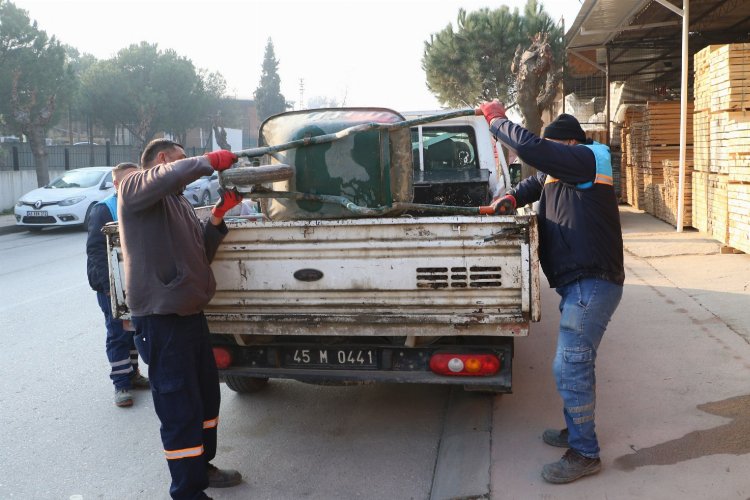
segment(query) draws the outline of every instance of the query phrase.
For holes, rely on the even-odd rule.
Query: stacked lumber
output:
[[[693,225],[726,245],[750,253],[750,43],[733,44],[708,46],[695,55],[695,98],[694,135],[696,139],[693,184]]]
[[[643,210],[645,199],[645,194],[643,186],[643,176],[641,171],[643,160],[643,132],[644,108],[640,106],[629,106],[625,113],[621,131],[621,145],[623,153],[621,161],[623,200],[635,208]]]
[[[663,166],[663,177],[664,181],[663,185],[659,190],[660,198],[655,204],[655,216],[673,225],[677,224],[678,205],[679,195],[679,162],[674,160],[665,160]],[[683,217],[682,222],[684,226],[692,226],[692,205],[693,201],[692,190],[692,178],[693,168],[692,161],[687,161],[685,171],[683,200],[684,198],[683,211]]]
[[[655,102],[651,101],[647,103],[644,118],[644,137],[642,167],[644,202],[642,209],[663,220],[672,224],[676,224],[677,202],[676,196],[673,203],[666,190],[664,172],[664,163],[668,162],[678,167],[680,152],[680,123],[681,109],[680,102],[672,101]],[[688,110],[686,162],[686,179],[688,170],[692,171],[692,144],[693,140],[692,119],[692,105],[688,105]],[[685,205],[692,211],[687,199]]]

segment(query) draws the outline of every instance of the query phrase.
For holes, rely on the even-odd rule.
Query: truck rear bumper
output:
[[[444,385],[461,385],[476,389],[484,388],[496,392],[511,392],[512,378],[513,338],[497,338],[492,345],[440,345],[417,347],[410,347],[356,343],[317,345],[284,343],[250,346],[239,346],[215,341],[213,346],[225,348],[231,355],[231,365],[219,371],[222,377],[279,378],[315,383],[374,382],[407,383],[424,383]],[[500,360],[500,369],[492,375],[442,375],[434,373],[430,367],[430,360],[433,354],[493,354]]]

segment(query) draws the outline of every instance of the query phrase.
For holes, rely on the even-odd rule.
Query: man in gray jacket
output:
[[[221,150],[198,157],[187,158],[181,145],[166,139],[157,139],[147,145],[141,157],[142,168],[131,173],[121,181],[118,198],[119,228],[123,253],[126,297],[136,331],[136,345],[141,356],[148,365],[155,410],[161,422],[161,436],[172,479],[170,494],[175,499],[206,499],[205,488],[234,486],[242,481],[238,471],[218,469],[209,462],[215,457],[220,394],[218,375],[203,309],[213,296],[216,286],[210,264],[220,243],[228,231],[223,219],[225,212],[240,202],[241,196],[235,191],[223,193],[208,222],[200,221],[186,198],[181,194],[185,185],[200,177],[229,168],[238,159],[232,152]]]

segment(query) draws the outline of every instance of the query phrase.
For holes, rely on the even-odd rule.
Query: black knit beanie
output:
[[[564,113],[560,115],[544,129],[544,138],[563,140],[574,139],[582,143],[586,143],[587,141],[586,135],[577,119],[571,115]]]

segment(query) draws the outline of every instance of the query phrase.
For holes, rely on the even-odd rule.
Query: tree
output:
[[[538,135],[542,128],[541,115],[544,110],[550,107],[555,97],[558,85],[562,78],[562,70],[553,68],[552,50],[548,42],[548,34],[539,33],[534,38],[530,47],[523,51],[519,44],[511,67],[511,71],[515,77],[516,101],[523,116],[526,128]]]
[[[285,111],[288,107],[286,100],[280,91],[280,78],[278,74],[278,62],[276,59],[272,40],[269,37],[265,50],[262,72],[259,85],[254,92],[254,98],[259,119],[262,121],[271,116]]]
[[[191,61],[172,50],[161,51],[156,44],[141,42],[119,51],[115,58],[94,63],[82,74],[79,101],[80,107],[105,128],[114,130],[117,125],[126,127],[142,147],[159,132],[168,132],[180,141],[184,141],[188,129],[201,125],[210,125],[213,115],[217,112],[220,99],[226,88],[226,82],[220,74],[197,71]]]
[[[67,61],[65,50],[61,43],[38,28],[36,22],[31,22],[27,12],[4,0],[0,0],[0,92],[0,113],[7,128],[17,134],[26,136],[32,150],[39,187],[49,183],[46,143],[47,130],[58,121],[60,116],[59,109],[64,109],[74,90],[75,77]]]
[[[431,36],[430,41],[425,43],[422,64],[426,74],[428,89],[435,94],[440,102],[451,107],[473,107],[483,101],[498,99],[506,102],[514,102],[519,91],[511,66],[519,46],[527,47],[537,33],[547,33],[553,56],[561,54],[563,49],[562,28],[556,25],[537,0],[528,0],[522,16],[516,8],[512,12],[506,5],[494,10],[485,8],[468,14],[463,8],[458,11],[456,32],[450,24],[443,30]],[[521,109],[522,114],[532,111]]]

